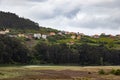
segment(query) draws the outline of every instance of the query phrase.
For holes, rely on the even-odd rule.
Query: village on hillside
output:
[[[108,48],[112,48],[119,49],[120,47],[119,45],[120,41],[120,36],[119,34],[114,36],[114,35],[109,34],[109,35],[104,34],[106,33],[101,33],[101,35],[96,34],[91,36],[86,35],[82,33],[77,32],[79,33],[64,31],[55,31],[57,32],[51,31],[50,33],[50,31],[46,33],[44,33],[40,31],[32,32],[33,31],[29,32],[25,32],[25,33],[17,31],[18,30],[14,31],[18,33],[11,32],[13,31],[10,29],[3,29],[5,30],[0,30],[0,35],[5,35],[12,38],[16,38],[20,39],[22,43],[27,45],[27,46],[31,48],[36,45],[39,41],[51,43],[57,43],[59,44],[64,43],[68,45],[81,44],[85,43],[83,44],[97,45],[102,45],[100,44],[104,45],[103,44],[107,46]]]
[[[8,34],[12,32],[8,29],[4,29],[6,30],[0,30],[0,34],[2,35],[6,35],[6,34],[10,37],[22,37],[30,39],[38,39],[42,38],[43,39],[47,39],[48,35],[49,36],[61,35],[59,36],[67,35],[71,35],[70,38],[73,39],[79,39],[83,36],[85,35],[82,33],[69,32],[65,31],[61,31],[57,33],[53,32],[48,33],[48,34],[34,33],[26,33],[28,34],[23,33],[13,34]]]
[[[86,36],[88,36],[83,33],[81,33],[77,32],[79,33],[65,31],[59,31],[58,33],[52,32],[45,34],[41,34],[40,32],[38,33],[22,33],[14,34],[10,34],[8,33],[12,33],[10,29],[6,29],[4,30],[0,30],[0,35],[6,35],[6,34],[10,37],[22,37],[30,39],[42,39],[40,38],[45,39],[47,39],[48,36],[53,36],[58,35],[63,36],[67,35],[71,35],[70,38],[73,39],[81,39],[81,37]],[[103,36],[105,36],[111,38],[119,37],[120,39],[120,34],[119,34],[115,36],[111,34],[107,35],[104,33],[100,33],[102,34],[100,35],[97,34],[90,36],[89,37],[97,39],[98,37],[99,39],[101,35]]]

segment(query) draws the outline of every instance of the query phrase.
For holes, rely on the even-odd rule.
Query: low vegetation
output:
[[[111,74],[116,75],[120,75],[120,69],[115,69],[117,70],[113,69],[111,71],[107,72],[106,72],[102,69],[98,71],[99,74],[106,75]]]
[[[102,74],[106,74],[104,70],[102,69],[98,71],[98,73],[104,75]]]
[[[32,80],[42,79],[46,79],[50,80],[53,79],[51,80],[59,79],[64,80],[64,79],[71,80],[75,79],[73,80],[118,80],[120,79],[119,75],[110,75],[112,74],[103,75],[96,73],[100,70],[104,70],[106,74],[107,71],[112,71],[110,70],[115,69],[117,72],[117,69],[120,69],[120,67],[118,66],[93,66],[95,67],[91,66],[86,67],[74,66],[44,66],[36,65],[38,66],[32,65],[34,66],[30,65],[32,66],[18,66],[4,67],[0,67],[0,80],[29,80],[34,79]]]

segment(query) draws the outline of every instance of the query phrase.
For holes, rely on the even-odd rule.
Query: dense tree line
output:
[[[30,50],[23,44],[19,40],[15,38],[11,38],[4,35],[0,35],[0,64],[63,64],[86,65],[120,65],[120,51],[118,50],[111,50],[102,45],[96,46],[85,44],[75,44],[73,45],[67,44],[61,43],[63,44],[51,43],[53,44],[42,42],[41,42],[35,46],[32,50]]]
[[[50,45],[46,43],[40,43],[42,44],[38,44],[35,48],[36,52],[37,52],[35,56],[36,56],[37,59],[41,61],[41,63],[46,63],[61,64],[71,64],[86,65],[120,65],[120,51],[118,50],[110,50],[105,47],[100,45],[101,46],[94,46],[86,44],[78,45],[77,44],[75,45],[58,44],[54,44]]]
[[[11,38],[3,35],[0,35],[0,64],[13,64],[20,63],[25,64],[29,62],[30,60],[29,50],[21,43],[20,42],[19,40],[15,38]]]
[[[0,27],[1,29],[8,28],[21,29],[39,29],[39,27],[38,23],[36,23],[28,19],[22,18],[13,13],[8,12],[4,12],[0,11]]]

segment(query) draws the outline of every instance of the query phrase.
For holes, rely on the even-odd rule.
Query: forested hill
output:
[[[0,11],[0,27],[1,29],[8,28],[21,29],[38,29],[39,27],[38,23],[36,23],[28,19],[27,19],[20,17],[17,15],[13,13],[8,12],[4,12]]]

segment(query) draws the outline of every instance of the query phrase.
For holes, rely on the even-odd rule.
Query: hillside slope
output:
[[[8,28],[21,29],[39,29],[39,27],[38,23],[36,23],[28,19],[27,19],[20,17],[17,15],[13,13],[8,12],[4,12],[0,11],[0,27],[1,29]]]

